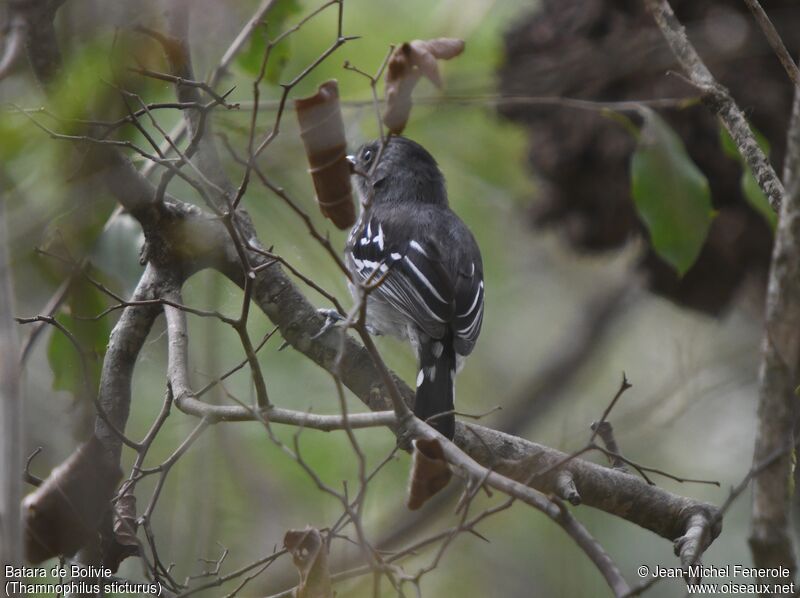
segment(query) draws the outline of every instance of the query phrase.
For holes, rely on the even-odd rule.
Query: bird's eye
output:
[[[362,160],[363,160],[365,164],[369,164],[372,160],[373,154],[372,150],[368,149],[365,149],[362,155]]]

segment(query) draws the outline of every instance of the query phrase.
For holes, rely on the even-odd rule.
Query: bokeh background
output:
[[[361,37],[344,45],[295,90],[295,98],[309,94],[325,79],[338,78],[348,138],[354,148],[378,134],[367,80],[342,68],[344,60],[374,73],[392,42],[448,36],[466,39],[466,53],[444,66],[445,89],[421,82],[406,135],[428,147],[446,175],[451,203],[479,239],[485,263],[487,298],[482,337],[457,383],[457,409],[473,414],[504,406],[481,421],[506,426],[512,409],[518,435],[567,451],[582,447],[625,372],[633,385],[610,416],[623,453],[633,460],[686,477],[719,480],[721,487],[653,479],[671,491],[720,504],[750,468],[754,438],[758,352],[761,327],[763,265],[743,274],[709,310],[651,291],[653,271],[646,237],[635,222],[604,247],[581,245],[566,225],[534,226],[554,183],[532,172],[537,156],[560,149],[551,137],[537,136],[534,119],[498,109],[497,95],[511,77],[505,35],[525,30],[538,6],[521,0],[406,0],[347,0],[344,33]],[[203,572],[199,558],[217,559],[223,546],[230,551],[221,571],[231,571],[273,551],[289,528],[330,526],[342,509],[270,441],[258,423],[216,425],[202,436],[170,475],[153,522],[160,551],[179,579]],[[11,106],[0,113],[0,175],[7,193],[18,316],[38,314],[69,272],[37,249],[91,259],[93,274],[119,293],[129,294],[142,270],[137,259],[142,240],[137,224],[124,214],[102,229],[114,206],[106,191],[69,159],[64,142],[52,140]],[[421,585],[425,596],[603,596],[609,593],[600,575],[560,528],[533,510],[518,505],[482,523],[478,530],[490,543],[468,534],[459,537]],[[170,101],[172,88],[123,71],[138,60],[158,65],[152,46],[130,31],[134,25],[161,27],[164,8],[155,2],[119,3],[75,0],[62,7],[57,25],[70,76],[80,80],[85,96],[63,95],[53,110],[64,117],[87,110],[110,117],[115,92],[103,82],[119,76],[150,101]],[[31,470],[42,476],[67,456],[92,428],[92,407],[69,389],[69,347],[46,330],[33,346],[25,369],[26,453],[43,446]],[[263,242],[349,305],[349,297],[341,274],[294,213],[264,188],[252,183],[244,200]],[[339,407],[330,376],[292,349],[280,350],[278,334],[259,352],[271,399],[282,406],[333,414]],[[408,528],[403,542],[455,524],[454,501],[414,527],[404,503],[409,457],[400,453],[370,486],[365,511],[366,530],[374,541]],[[638,565],[677,565],[671,543],[631,524],[588,508],[572,509],[635,583]],[[286,112],[278,139],[264,155],[261,167],[311,214],[314,221],[342,248],[346,237],[318,215],[294,114]],[[257,3],[197,0],[192,22],[193,55],[198,76],[210,72]],[[129,436],[142,437],[157,413],[165,391],[166,338],[159,319],[137,366]],[[194,385],[201,386],[243,358],[236,335],[217,321],[188,317]],[[304,459],[332,486],[357,483],[356,460],[344,434],[306,431],[299,438]],[[328,46],[335,36],[335,11],[328,10],[285,41],[274,81],[291,79]],[[243,109],[215,112],[216,131],[237,148],[245,148],[253,67],[246,52],[220,85]],[[727,514],[722,534],[706,553],[705,565],[747,564],[748,496],[745,491]],[[654,96],[632,86],[615,93],[589,72],[581,75],[582,86],[554,85],[519,74],[519,94],[579,96],[612,101]],[[201,272],[185,285],[185,303],[234,315],[240,307],[240,290],[214,272]],[[592,177],[603,158],[601,142],[573,172],[600,207],[584,216],[583,227],[603,226],[602,206],[617,203],[627,189]],[[578,111],[555,103],[536,107],[538,121],[598,126],[595,136],[628,134],[599,111]],[[23,62],[0,86],[0,102],[24,108],[41,107],[44,98]],[[249,584],[240,596],[270,595],[296,583],[296,573],[286,556]],[[170,455],[197,422],[176,411],[149,456],[152,466]],[[377,343],[390,366],[409,382],[416,369],[410,349],[383,337]],[[357,432],[371,465],[379,462],[394,448],[394,436],[384,429]],[[63,317],[95,315],[109,301],[90,296],[78,282]],[[97,353],[117,314],[98,324],[69,320]],[[270,127],[281,88],[269,81],[263,88],[260,132]],[[540,389],[543,368],[576,346],[587,349]],[[247,402],[254,393],[246,371],[229,378],[225,389]],[[357,556],[357,549],[344,541],[333,544],[334,570]],[[339,595],[370,596],[370,579],[338,584]],[[775,60],[756,42],[731,49],[751,60]],[[685,592],[680,581],[656,583],[649,596],[677,596]],[[571,3],[604,20],[612,2]],[[254,309],[250,326],[252,336],[259,339],[272,325]],[[764,234],[768,253],[770,229],[756,224],[728,242]],[[302,0],[285,21],[290,25],[318,4]],[[178,112],[158,111],[159,121],[166,130],[180,119]],[[119,574],[140,578],[140,564],[129,558]],[[431,561],[433,551],[406,561],[409,572]],[[543,72],[558,83],[561,65],[555,58]],[[169,189],[179,197],[197,199],[178,180]],[[71,126],[36,113],[31,116],[63,131]],[[142,506],[153,487],[147,480],[136,488]],[[696,10],[695,18],[726,21],[716,13]],[[207,398],[223,404],[232,400],[218,389]],[[502,500],[496,496],[476,500],[475,510]],[[778,70],[775,94],[790,93]],[[310,300],[327,308],[325,299],[306,287]],[[296,430],[277,427],[278,436],[289,441]],[[713,129],[694,136],[712,146]],[[203,593],[222,597],[232,585]],[[734,15],[733,1],[716,3]],[[228,159],[235,181],[242,169]],[[125,129],[132,140],[142,141],[138,132]],[[363,409],[352,397],[350,409]]]

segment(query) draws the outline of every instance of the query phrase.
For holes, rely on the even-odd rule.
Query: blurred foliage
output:
[[[113,110],[118,104],[112,100],[113,90],[108,83],[112,82],[112,62],[109,58],[113,38],[108,33],[88,40],[65,57],[63,70],[55,85],[53,104],[58,107],[58,116],[64,123],[61,130],[67,134],[80,134],[85,128],[82,123],[72,121],[91,117],[99,120],[112,119],[116,116]]]

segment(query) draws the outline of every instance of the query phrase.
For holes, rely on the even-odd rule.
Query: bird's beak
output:
[[[347,154],[346,159],[350,166],[351,174],[352,172],[353,174],[356,163],[355,157],[352,155],[348,155]]]

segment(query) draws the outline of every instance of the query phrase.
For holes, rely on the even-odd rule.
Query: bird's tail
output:
[[[442,339],[431,339],[420,344],[418,357],[420,368],[417,379],[416,397],[414,408],[414,414],[424,421],[430,418],[434,418],[428,423],[448,439],[452,439],[455,431],[455,418],[453,414],[439,415],[454,410],[454,380],[456,372],[456,357],[451,336],[447,336]]]

